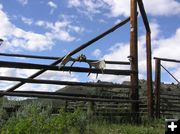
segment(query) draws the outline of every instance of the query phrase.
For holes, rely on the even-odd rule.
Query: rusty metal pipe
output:
[[[146,13],[143,2],[141,1],[143,0],[137,0],[141,14],[141,15],[143,19],[144,24],[147,32],[150,33],[151,33],[151,29],[150,28],[148,19]]]
[[[166,58],[162,58],[154,57],[154,59],[158,59],[162,61],[174,62],[179,63],[180,63],[180,60],[170,59]]]
[[[55,71],[68,71],[73,72],[90,73],[106,74],[123,75],[130,75],[130,73],[134,73],[130,70],[121,70],[109,69],[105,69],[104,68],[103,73],[101,69],[90,68],[78,67],[63,67],[59,69],[59,67],[58,66],[46,65],[30,63],[14,62],[12,62],[0,61],[0,67],[16,68],[25,69],[41,69]],[[33,78],[28,78],[31,79]]]
[[[0,53],[0,56],[5,56],[16,57],[31,58],[38,59],[53,60],[57,60],[62,58],[63,57],[58,57],[48,56],[44,56],[32,55],[18,54],[12,54],[4,53]],[[105,61],[106,64],[115,64],[126,65],[130,65],[130,62],[124,61]],[[83,62],[95,62],[99,60],[92,60],[88,59],[85,61],[80,61]],[[77,61],[77,59],[76,58],[72,58],[72,59],[69,60],[71,61]]]
[[[155,59],[155,105],[156,111],[155,115],[156,113],[156,118],[160,118],[160,90],[161,76],[161,69],[160,64],[161,60],[157,59]]]
[[[18,81],[28,83],[44,84],[62,85],[66,85],[77,86],[95,87],[99,87],[114,88],[129,88],[132,86],[128,85],[120,84],[104,83],[95,83],[85,82],[87,83],[83,82],[76,82],[64,81],[52,80],[36,79],[32,79],[24,78],[14,77],[0,76],[0,80],[9,81]]]
[[[131,84],[132,88],[131,91],[131,95],[130,95],[132,100],[137,100],[139,99],[138,90],[138,44],[137,39],[138,41],[137,23],[137,0],[131,0],[130,7],[131,7],[130,10],[130,24],[131,28],[130,35],[130,48],[131,64],[131,70],[137,72],[132,74],[131,75]],[[138,112],[139,110],[139,104],[135,103],[132,103],[132,104],[131,108],[132,112]]]
[[[148,112],[148,116],[151,118],[153,118],[153,113],[154,115],[153,108],[153,94],[152,79],[152,63],[151,48],[151,34],[152,33],[148,32],[146,34],[146,52],[147,58],[146,56],[147,66],[147,102]]]

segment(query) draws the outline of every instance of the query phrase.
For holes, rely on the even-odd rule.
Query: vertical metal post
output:
[[[130,24],[131,28],[130,35],[130,50],[131,64],[131,68],[133,72],[131,75],[131,84],[132,88],[131,91],[131,95],[130,95],[132,100],[137,100],[139,99],[138,90],[138,41],[137,43],[138,38],[137,25],[137,0],[131,0],[130,9],[131,10],[130,13]],[[133,101],[131,108],[132,112],[139,112],[139,104],[134,102]]]
[[[155,102],[156,106],[155,104],[156,110],[156,118],[160,118],[160,87],[161,75],[160,77],[161,72],[160,61],[161,63],[160,59],[155,59]]]
[[[148,116],[151,118],[153,118],[153,110],[154,112],[153,107],[153,95],[152,80],[152,63],[151,48],[151,34],[152,33],[148,32],[146,34],[146,52],[147,58],[146,56],[147,62],[147,100]]]

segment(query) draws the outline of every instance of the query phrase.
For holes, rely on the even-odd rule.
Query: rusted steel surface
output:
[[[153,91],[152,84],[152,66],[151,45],[151,30],[149,24],[149,23],[145,10],[144,5],[142,1],[143,0],[137,0],[141,14],[141,15],[143,19],[144,25],[146,29],[146,51],[147,59],[146,57],[147,65],[147,94],[148,100],[147,98],[148,111],[148,115],[149,117],[153,117],[153,93],[152,89]]]
[[[73,72],[90,73],[106,74],[123,75],[129,75],[133,72],[129,70],[119,70],[109,69],[105,69],[104,68],[103,73],[101,69],[90,68],[78,67],[67,67],[65,66],[60,68],[57,66],[50,65],[46,65],[30,63],[14,62],[12,62],[0,61],[0,67],[16,68],[27,69],[39,69],[55,71],[66,71]]]
[[[4,53],[0,53],[0,56],[5,56],[16,57],[31,58],[40,59],[53,60],[57,60],[63,58],[61,57],[57,57],[47,56],[43,56],[31,55],[17,54],[12,54]],[[122,65],[120,64],[125,65],[130,65],[130,62],[124,61],[105,61],[106,64],[119,64]],[[87,59],[86,62],[95,62],[99,60],[93,60]],[[76,58],[72,58],[72,59],[69,60],[71,61],[77,61],[77,59]],[[83,61],[82,61],[80,62],[85,62]]]
[[[2,92],[1,90],[0,95],[12,96],[27,97],[35,97],[42,98],[55,99],[68,100],[83,101],[89,101],[104,102],[113,102],[128,103],[138,103],[141,101],[137,100],[127,100],[121,99],[123,100],[117,99],[110,99],[98,98],[82,97],[75,97],[69,96],[53,95],[40,94],[30,93],[26,93],[10,92]]]
[[[49,56],[45,56],[33,55],[19,54],[14,54],[10,53],[12,54],[8,53],[0,53],[0,56],[5,56],[14,57],[18,57],[29,58],[40,59],[53,60],[57,60],[63,58],[61,57],[57,57]]]
[[[179,63],[180,63],[180,60],[170,59],[166,58],[162,58],[154,57],[154,59],[158,59],[162,61],[174,62]]]
[[[137,0],[139,7],[143,20],[145,27],[147,32],[151,33],[151,29],[150,28],[149,23],[145,10],[144,5],[142,1],[143,0]]]
[[[138,92],[138,45],[137,38],[138,40],[137,25],[137,0],[131,0],[131,5],[129,6],[131,6],[130,10],[131,8],[130,15],[130,27],[131,25],[130,31],[131,29],[130,34],[130,56],[131,66],[131,70],[137,73],[132,73],[131,76],[131,84],[132,88],[131,91],[131,95],[130,95],[132,100],[137,100],[139,99]],[[137,103],[132,103],[132,107],[131,108],[132,112],[136,112],[139,111],[139,104]]]
[[[100,87],[115,88],[129,88],[132,86],[128,85],[121,84],[105,83],[95,83],[75,82],[66,81],[50,80],[36,79],[22,78],[16,77],[12,77],[0,76],[0,80],[13,81],[18,81],[28,83],[44,84],[62,85],[80,86],[95,87]]]
[[[154,111],[156,111],[155,116],[156,114],[156,118],[160,118],[160,89],[161,77],[160,73],[161,75],[161,72],[160,61],[161,63],[160,59],[155,59],[155,106],[156,110]]]
[[[148,32],[146,34],[146,51],[147,55],[146,59],[147,63],[147,98],[148,112],[148,116],[152,118],[154,114],[153,107],[153,94],[152,79],[152,63],[151,48],[151,34],[152,33]]]

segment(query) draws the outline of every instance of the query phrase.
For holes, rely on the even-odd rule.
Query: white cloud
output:
[[[82,12],[90,15],[100,13],[108,14],[109,17],[128,16],[129,16],[130,12],[130,0],[69,0],[68,3],[69,7],[74,7],[80,11]],[[180,2],[176,0],[144,0],[143,3],[144,1],[145,8],[148,14],[155,16],[165,16],[178,15],[180,12]]]
[[[47,22],[40,20],[36,22],[35,25],[40,26],[45,26],[46,24],[45,23]]]
[[[68,3],[70,7],[79,7],[81,4],[80,0],[69,0]]]
[[[4,9],[3,8],[3,5],[0,4],[0,10]]]
[[[180,3],[176,0],[144,0],[143,3],[144,3],[146,12],[151,15],[156,16],[165,16],[176,15],[180,13]],[[122,15],[125,16],[129,16],[130,12],[130,0],[105,0],[103,1],[111,7],[110,12],[110,13],[113,17],[117,17]]]
[[[100,56],[101,56],[102,53],[100,49],[95,49],[92,53],[93,56],[97,58]]]
[[[47,38],[46,35],[35,33],[30,31],[26,31],[17,27],[13,24],[10,21],[7,15],[1,10],[0,11],[0,17],[2,18],[1,21],[0,26],[1,28],[0,33],[0,37],[4,39],[6,45],[4,45],[6,49],[10,50],[15,51],[16,47],[18,49],[22,48],[20,49],[32,50],[32,51],[49,49],[52,47],[53,43],[52,39]]]
[[[153,40],[160,38],[161,37],[159,37],[161,33],[159,24],[158,23],[154,21],[155,22],[150,22],[151,34],[152,41]]]
[[[23,5],[23,6],[28,4],[28,0],[19,0],[17,1]]]
[[[22,15],[21,20],[26,24],[31,25],[33,23],[33,19],[24,17]]]
[[[110,11],[109,15],[113,17],[117,17],[122,15],[125,16],[129,16],[130,12],[130,0],[120,0],[122,1],[116,0],[102,0],[110,7]]]
[[[149,1],[145,0],[144,0],[144,4],[146,9],[149,14],[156,16],[156,15],[161,16],[165,16],[178,15],[180,12],[180,2],[177,0],[147,0]]]
[[[91,17],[95,14],[98,14],[102,12],[100,11],[102,7],[103,8],[105,6],[106,6],[104,2],[101,0],[69,0],[68,3],[68,7],[72,8],[72,7],[77,9],[77,11],[85,15],[91,19],[93,18]]]
[[[175,35],[174,33],[171,37],[167,38],[164,39],[164,38],[158,40],[157,42],[158,46],[156,46],[156,48],[154,50],[153,55],[157,57],[171,58],[174,59],[180,59],[180,55],[179,51],[180,47],[179,45],[180,39],[180,28],[178,28],[175,33]]]
[[[43,27],[50,30],[51,32],[46,34],[49,38],[54,39],[56,39],[69,42],[75,40],[75,37],[71,36],[67,31],[69,30],[67,30],[69,26],[67,25],[71,23],[68,21],[57,21],[54,23],[43,21],[39,21],[35,24],[41,27]]]
[[[56,4],[52,1],[50,1],[47,3],[49,7],[51,7],[50,15],[51,14],[53,14],[54,10],[58,7],[57,4]]]
[[[71,30],[78,33],[82,33],[85,29],[82,27],[72,25],[68,25],[69,30]]]
[[[68,1],[68,5],[69,7],[73,7],[75,8],[82,13],[84,13],[86,15],[90,15],[102,13],[103,13],[105,8],[106,12],[104,13],[109,15],[107,16],[116,17],[120,15],[127,16],[129,15],[129,2],[130,4],[129,0],[70,0]]]
[[[105,55],[104,56],[105,59],[109,60],[120,61],[118,60],[127,61],[128,60],[127,57],[129,53],[129,44],[118,43],[116,44],[111,48],[110,49],[110,53]],[[122,50],[124,51],[121,51]]]
[[[55,39],[61,40],[64,41],[74,41],[75,39],[75,37],[71,36],[69,33],[73,32],[78,33],[82,33],[84,30],[84,28],[79,26],[74,25],[73,26],[72,21],[71,21],[67,19],[60,21],[53,22],[55,23],[40,20],[35,23],[37,26],[44,27],[46,29],[50,30],[51,32],[47,34],[50,38]]]
[[[99,22],[100,23],[107,23],[104,19],[100,19]]]
[[[116,25],[117,24],[121,22],[122,20],[121,19],[117,19],[114,24]]]
[[[48,5],[52,8],[57,8],[57,6],[54,2],[50,1],[49,0]]]
[[[0,25],[1,29],[0,32],[0,37],[4,39],[4,44],[7,44],[2,46],[1,47],[1,51],[19,51],[23,50],[38,51],[48,50],[51,49],[54,44],[55,39],[56,40],[68,42],[75,40],[76,38],[69,33],[78,33],[83,31],[83,28],[80,27],[72,24],[72,22],[68,20],[59,20],[53,23],[52,22],[38,21],[34,21],[31,19],[24,17],[20,18],[26,23],[30,25],[36,25],[41,27],[46,28],[47,32],[41,34],[30,31],[26,31],[18,27],[12,23],[11,23],[7,14],[2,10],[3,7],[0,3],[1,7],[0,13],[1,21]]]

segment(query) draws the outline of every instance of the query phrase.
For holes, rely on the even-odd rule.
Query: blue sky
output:
[[[129,0],[57,0],[0,0],[0,15],[1,19],[0,28],[0,38],[4,38],[4,43],[1,47],[0,52],[41,55],[56,56],[63,56],[72,50],[101,33],[115,24],[129,16]],[[176,59],[180,59],[180,0],[153,0],[145,1],[144,2],[148,17],[152,31],[152,52],[153,56]],[[85,49],[81,52],[74,56],[75,57],[82,53],[91,59],[98,59],[113,60],[128,61],[127,57],[129,54],[129,23],[127,24],[96,43]],[[139,64],[140,78],[146,78],[145,53],[146,52],[145,45],[145,31],[140,14],[138,18],[139,26],[139,32],[138,30],[139,38]],[[71,75],[62,72],[56,73],[50,71],[39,77],[42,78],[79,81],[96,81],[94,74],[87,78],[86,74],[82,74],[72,73]],[[24,70],[1,68],[0,75],[23,77],[26,77],[38,70]],[[98,79],[106,81],[121,82],[124,80],[129,80],[129,77],[109,76],[99,75]],[[176,64],[163,63],[180,81],[180,65]],[[53,61],[47,61],[17,58],[9,58],[1,57],[1,60],[23,61],[37,63],[50,63]],[[34,85],[27,84],[20,89],[32,88],[33,89],[38,86],[42,89],[53,91],[60,86]],[[175,82],[165,72],[161,72],[163,77],[162,81],[169,82]],[[5,89],[14,83],[10,82],[0,83],[0,88]],[[107,68],[126,69],[122,66],[107,66]],[[154,72],[154,60],[153,62],[153,74]],[[80,64],[80,66],[88,66],[84,64]]]

